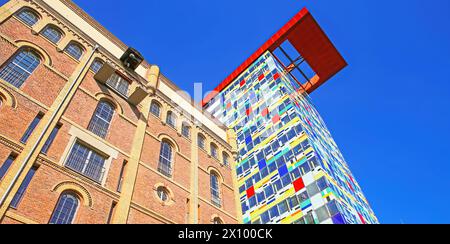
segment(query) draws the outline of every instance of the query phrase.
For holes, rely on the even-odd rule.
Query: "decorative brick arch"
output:
[[[36,52],[36,53],[40,55],[42,62],[51,67],[52,65],[52,61],[49,54],[43,49],[37,45],[36,45],[33,43],[26,40],[18,40],[14,43],[19,47],[18,51],[29,48]]]
[[[65,192],[73,192],[77,194],[81,199],[83,203],[83,205],[87,206],[91,208],[93,207],[93,200],[90,193],[89,192],[85,187],[78,183],[67,181],[66,182],[62,182],[54,186],[52,191],[55,192],[59,193],[60,195],[64,193]]]
[[[103,93],[98,93],[94,96],[99,100],[97,101],[104,101],[108,102],[112,105],[113,105],[115,110],[120,114],[123,115],[123,109],[119,102],[117,102],[117,100],[111,96],[107,94]]]
[[[175,148],[176,152],[180,152],[180,148],[176,141],[168,135],[164,133],[162,133],[158,135],[158,139],[162,142],[163,141],[167,141]]]
[[[219,178],[220,183],[224,183],[224,178],[219,169],[216,168],[212,166],[209,166],[207,170],[207,171],[210,175],[214,173],[215,174],[216,174]]]
[[[46,24],[42,29],[43,30],[45,30],[47,28],[51,28],[55,29],[61,33],[61,40],[66,36],[66,32],[60,27],[55,24],[51,23]]]
[[[13,108],[17,108],[17,100],[15,96],[1,85],[0,86],[0,98],[2,101],[2,103]]]

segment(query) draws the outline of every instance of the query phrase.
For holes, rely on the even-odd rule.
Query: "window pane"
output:
[[[229,166],[229,158],[227,154],[223,154],[223,163],[225,166]]]
[[[59,131],[60,127],[61,126],[56,126],[53,130],[48,139],[44,145],[41,152],[44,154],[46,154],[50,148]]]
[[[91,65],[90,69],[95,73],[99,73],[98,72],[103,66],[103,62],[99,61],[100,60],[95,60]]]
[[[47,26],[41,34],[53,43],[55,43],[55,44],[59,42],[62,36],[62,33],[58,30],[53,27]]]
[[[309,195],[310,196],[312,197],[313,196],[320,192],[320,190],[319,189],[315,183],[312,184],[308,186],[307,187],[307,191]]]
[[[78,208],[78,203],[79,205],[78,199],[74,196],[70,194],[65,194],[63,195],[62,195],[58,202],[50,221],[50,224],[72,224],[76,212]]]
[[[121,94],[125,96],[129,95],[128,94],[129,86],[129,82],[125,79],[121,77],[121,76],[117,74],[113,74],[106,82],[108,86],[109,86]]]
[[[97,153],[78,143],[76,143],[72,149],[67,161],[66,166],[67,167],[95,181],[100,183],[102,181],[104,170],[105,158],[101,156]]]
[[[210,184],[212,199],[212,201],[215,205],[220,207],[221,205],[220,191],[219,184],[218,176],[216,174],[212,173],[210,176]]]
[[[159,164],[158,168],[159,172],[163,174],[168,177],[171,177],[172,173],[172,156],[173,158],[172,152],[172,148],[167,142],[163,142],[161,145],[160,156],[159,160]]]
[[[31,135],[36,127],[39,123],[43,116],[41,115],[43,114],[38,114],[34,119],[27,129],[22,138],[21,137],[21,142],[25,144],[28,140]]]
[[[201,149],[205,149],[205,138],[201,135],[199,135],[198,138],[198,145]]]
[[[319,186],[320,191],[322,191],[328,188],[328,183],[325,177],[320,178],[317,182],[318,188]]]
[[[100,102],[97,108],[89,126],[88,129],[89,130],[98,136],[102,138],[106,138],[107,133],[110,126],[110,123],[114,114],[114,109],[112,105],[111,105],[107,102]]]
[[[216,146],[212,144],[211,145],[211,154],[214,158],[218,158],[218,152],[217,152],[218,150]]]
[[[328,204],[328,209],[332,217],[333,216],[334,216],[338,214],[339,212],[338,205],[337,207],[337,202],[334,200],[329,203]]]
[[[328,219],[329,217],[330,219],[330,216],[326,207],[327,206],[324,206],[316,210],[316,212],[319,222],[322,222]]]
[[[35,14],[28,10],[24,10],[20,12],[16,15],[19,19],[26,23],[30,27],[35,25],[37,23],[38,19],[38,18]]]
[[[186,125],[183,125],[182,130],[182,134],[185,138],[189,138],[190,136],[190,127]]]
[[[74,43],[70,44],[66,47],[66,51],[69,55],[78,60],[80,60],[82,55],[83,55],[83,49],[79,46],[76,44],[72,44]]]
[[[10,155],[0,168],[0,182],[6,174],[10,167],[14,161],[16,157],[17,156]]]
[[[21,51],[0,70],[0,77],[9,83],[18,88],[20,88],[24,82],[38,66],[40,62],[38,56],[31,51]]]
[[[164,187],[158,187],[157,192],[157,194],[160,200],[164,202],[168,201],[169,197],[168,192]]]
[[[174,113],[169,111],[167,115],[166,123],[170,126],[174,128],[176,127],[176,116],[173,114]]]
[[[161,113],[160,115],[161,111],[160,113],[160,105],[154,102],[151,105],[151,110],[150,110],[152,114],[156,116],[156,117],[160,117]]]
[[[27,174],[23,182],[19,188],[10,205],[11,207],[16,208],[17,208],[27,189],[31,181],[37,170],[38,169],[34,167],[30,169],[30,170]]]

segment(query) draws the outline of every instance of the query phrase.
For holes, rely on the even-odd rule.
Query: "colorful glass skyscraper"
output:
[[[331,135],[308,95],[347,65],[345,61],[308,11],[303,9],[220,85],[215,92],[202,102],[206,110],[229,127],[234,128],[237,136],[238,158],[236,169],[244,223],[356,224],[361,223],[379,223]]]

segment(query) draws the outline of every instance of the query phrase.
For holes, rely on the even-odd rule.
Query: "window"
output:
[[[114,108],[109,102],[103,101],[102,100],[97,107],[93,117],[89,125],[88,130],[92,132],[98,136],[102,138],[106,138],[110,124],[114,114]]]
[[[210,151],[212,152],[210,152],[212,157],[217,158],[218,158],[218,149],[216,145],[211,143],[210,148],[211,146]]]
[[[212,200],[212,203],[219,207],[221,206],[220,190],[219,183],[219,179],[218,175],[214,172],[210,174],[210,184]]]
[[[304,218],[306,224],[316,224],[316,222],[312,213],[313,212],[309,212]]]
[[[229,160],[229,156],[225,153],[223,153],[223,164],[226,166],[230,166]]]
[[[315,211],[317,215],[319,222],[322,222],[328,219],[329,217],[330,219],[330,215],[327,208],[325,207],[327,206],[324,206],[320,208]]]
[[[206,139],[203,135],[199,134],[198,137],[198,147],[202,149],[205,149],[205,141]]]
[[[27,174],[24,180],[20,186],[11,203],[10,206],[14,208],[17,208],[25,193],[31,181],[37,170],[36,166],[30,169],[30,170]]]
[[[161,146],[159,162],[158,171],[168,177],[172,177],[172,169],[173,151],[172,146],[168,143],[166,142],[162,142]]]
[[[122,166],[119,177],[119,180],[117,188],[117,192],[119,192],[120,193],[122,189],[123,179],[124,181],[124,176],[126,168],[128,162],[125,160],[124,159]]]
[[[167,202],[169,199],[169,194],[168,190],[164,187],[161,186],[157,188],[157,195],[159,199],[163,202]]]
[[[99,70],[103,67],[104,63],[101,61],[97,59],[91,64],[90,69],[90,70],[94,72],[94,73],[98,73]]]
[[[327,206],[328,209],[331,216],[333,217],[338,214],[340,213],[338,205],[336,201],[337,200],[332,200],[334,201],[329,202]]]
[[[289,208],[287,201],[282,201],[282,202],[278,204],[279,212],[281,216],[283,214],[290,211]]]
[[[0,71],[0,78],[4,79],[7,82],[18,88],[20,88],[28,77],[30,76],[40,63],[40,59],[38,55],[34,52],[30,50],[22,50],[11,59]]]
[[[151,104],[150,112],[155,116],[159,118],[161,115],[161,106],[156,102],[154,100]]]
[[[182,134],[184,137],[189,139],[190,137],[190,129],[189,125],[188,125],[184,123],[183,122],[182,129]]]
[[[34,13],[30,10],[26,9],[21,11],[15,16],[17,17],[26,24],[31,27],[35,25],[39,19],[39,17]]]
[[[77,60],[80,60],[83,54],[83,48],[79,45],[74,43],[70,43],[66,48],[65,50],[68,55],[69,53],[69,55]]]
[[[93,180],[99,183],[102,181],[105,170],[104,166],[105,164],[105,157],[103,157],[97,153],[83,145],[77,142],[72,149],[65,166]]]
[[[26,144],[28,140],[31,135],[43,117],[43,114],[39,113],[33,120],[31,124],[29,126],[24,134],[21,139],[21,143]]]
[[[294,196],[288,199],[290,209],[294,210],[295,209],[298,207],[299,207],[299,202],[297,196]]]
[[[43,147],[41,151],[44,154],[46,154],[50,148],[54,141],[61,127],[61,125],[57,125],[52,131],[49,137]]]
[[[173,128],[176,128],[176,121],[177,119],[174,113],[170,111],[167,114],[167,116],[166,123]]]
[[[11,154],[3,164],[0,168],[0,182],[6,174],[12,164],[16,158],[16,155]]]
[[[320,191],[316,184],[314,183],[308,186],[307,187],[307,191],[310,197],[311,195],[311,197],[319,193]]]
[[[47,26],[42,32],[42,35],[50,41],[55,44],[56,44],[61,40],[62,36],[63,35],[61,31],[56,28],[51,26]]]
[[[112,204],[108,215],[107,224],[111,224],[113,216],[114,216],[115,211],[117,204],[118,203],[114,201]]]
[[[70,193],[64,193],[60,198],[53,213],[49,223],[52,224],[72,224],[79,205],[79,201],[77,197],[74,195]]]
[[[324,177],[321,178],[316,182],[318,187],[320,191],[323,191],[328,188],[328,183],[326,178]]]
[[[279,217],[279,212],[277,206],[273,206],[275,207],[272,207],[269,211],[271,218],[271,219],[275,219],[275,218]]]
[[[224,224],[223,223],[223,221],[218,217],[217,217],[213,219],[213,224],[218,225]]]
[[[116,73],[115,73],[107,80],[106,84],[121,94],[125,96],[128,96],[129,88],[129,82],[121,76]]]

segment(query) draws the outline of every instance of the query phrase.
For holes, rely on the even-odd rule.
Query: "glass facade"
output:
[[[236,166],[244,223],[284,223],[313,224],[326,223],[330,224],[379,223],[357,183],[325,124],[307,94],[301,92],[300,85],[289,75],[285,74],[282,67],[270,52],[266,52],[226,88],[206,105],[206,109],[215,117],[236,131],[239,155]]]

